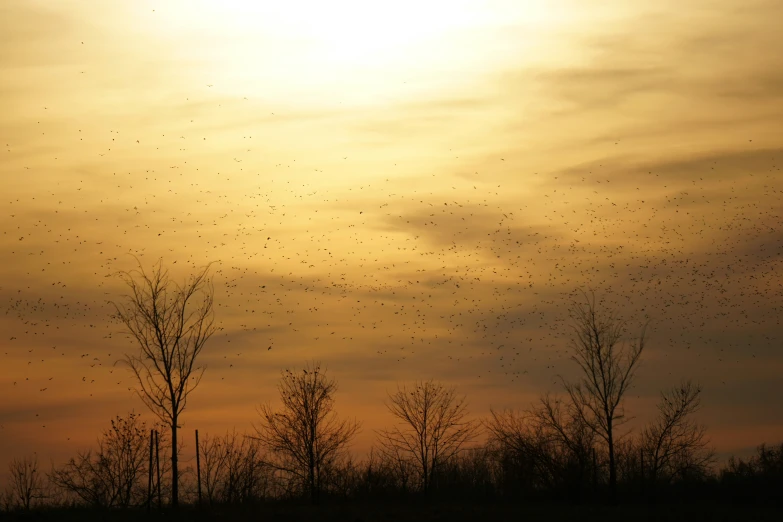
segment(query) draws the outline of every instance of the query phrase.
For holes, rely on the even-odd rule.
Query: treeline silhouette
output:
[[[323,388],[325,370],[310,369],[313,397],[322,399],[321,405],[298,402],[300,414],[312,414],[313,424],[273,429],[263,423],[246,433],[233,430],[223,435],[204,435],[198,444],[199,470],[189,466],[178,476],[183,503],[203,507],[245,506],[278,501],[379,503],[472,502],[587,505],[610,503],[608,451],[563,414],[562,403],[546,395],[526,412],[494,412],[480,423],[469,424],[477,437],[482,430],[487,439],[481,444],[462,444],[439,460],[425,462],[418,457],[437,450],[434,437],[421,439],[421,445],[407,449],[388,445],[387,431],[379,432],[379,441],[364,459],[357,459],[347,452],[331,452],[332,458],[318,459],[317,453],[331,440],[344,450],[345,426],[356,428],[356,422],[323,424],[323,400],[333,400],[334,386]],[[170,440],[161,432],[162,466],[155,470],[156,459],[150,459],[150,429],[137,413],[116,417],[98,439],[97,445],[44,472],[35,457],[14,458],[9,465],[10,479],[1,499],[4,511],[81,506],[96,508],[165,508],[171,505]],[[721,468],[710,466],[699,453],[703,448],[693,446],[655,471],[645,431],[623,439],[616,451],[618,497],[623,504],[672,503],[716,503],[765,504],[782,506],[780,492],[783,485],[783,443],[776,446],[759,445],[756,454],[746,459],[733,457]],[[465,425],[445,429],[441,416],[430,412],[431,428],[446,438]],[[424,418],[413,418],[396,429],[420,436]],[[430,382],[416,384],[417,389],[446,390],[454,400],[454,389]],[[264,436],[271,429],[281,437],[274,445]],[[284,409],[271,415],[281,418],[293,411]],[[446,400],[450,407],[465,403]],[[299,371],[285,374],[298,379]]]
[[[317,361],[282,371],[278,387],[280,405],[264,404],[258,409],[259,421],[246,432],[231,431],[223,435],[195,433],[196,461],[179,470],[183,439],[179,424],[188,397],[198,384],[205,368],[197,366],[199,355],[214,332],[213,287],[208,265],[181,285],[172,282],[159,262],[149,274],[142,270],[121,273],[129,291],[113,316],[139,346],[138,354],[127,354],[125,361],[138,380],[137,395],[158,419],[150,426],[135,413],[116,417],[98,438],[97,445],[42,473],[35,455],[14,459],[9,464],[10,479],[0,501],[5,512],[60,507],[158,511],[184,504],[208,509],[286,502],[429,506],[433,504],[482,503],[509,505],[717,504],[730,503],[783,506],[783,443],[772,448],[762,444],[749,459],[733,458],[719,468],[705,428],[693,419],[700,406],[701,386],[690,381],[661,392],[656,415],[636,432],[621,428],[629,418],[624,409],[625,394],[631,387],[646,344],[645,327],[629,341],[627,324],[589,292],[571,306],[571,358],[580,370],[577,380],[560,379],[560,394],[545,393],[525,410],[493,410],[483,419],[470,419],[467,398],[452,386],[431,380],[399,385],[384,402],[393,424],[376,432],[376,442],[367,456],[358,460],[349,449],[362,424],[356,420],[340,418],[334,402],[338,384]]]

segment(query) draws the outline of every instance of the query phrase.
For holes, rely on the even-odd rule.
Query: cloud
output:
[[[72,37],[85,28],[79,21],[68,15],[53,9],[48,9],[26,3],[13,2],[15,3],[4,3],[0,8],[0,63],[3,69],[26,68],[34,66],[44,66],[62,63],[63,56],[52,56],[44,51],[54,40],[62,45],[69,36]],[[18,41],[25,41],[26,45],[22,47],[18,46]]]
[[[578,181],[586,178],[592,180],[610,178],[615,187],[626,189],[657,183],[672,183],[677,187],[686,187],[690,190],[702,191],[725,181],[739,180],[752,181],[747,178],[755,176],[766,179],[774,177],[783,170],[783,148],[770,148],[750,149],[744,148],[733,150],[719,150],[696,152],[686,155],[657,158],[647,157],[624,157],[620,155],[609,156],[559,170],[556,174],[571,182]],[[550,185],[555,186],[560,183],[550,179]]]
[[[365,419],[368,431],[388,421],[380,404],[396,383],[431,378],[458,385],[481,416],[490,405],[525,406],[541,392],[558,389],[557,376],[577,376],[568,356],[568,310],[580,289],[592,287],[628,321],[630,336],[649,318],[650,339],[633,397],[642,416],[664,386],[690,376],[705,383],[705,419],[719,424],[721,400],[732,415],[744,407],[749,430],[740,437],[742,446],[777,404],[757,397],[776,390],[767,382],[779,365],[781,166],[779,95],[781,84],[775,2],[737,3],[730,17],[704,16],[691,6],[651,5],[620,21],[574,27],[539,61],[511,57],[487,71],[469,71],[472,83],[420,99],[383,89],[370,106],[349,105],[349,91],[311,107],[300,104],[300,91],[272,80],[227,73],[220,61],[241,47],[218,48],[202,64],[193,48],[178,56],[162,38],[146,41],[166,52],[126,48],[122,30],[115,41],[96,37],[61,55],[49,51],[73,36],[81,21],[50,41],[45,31],[68,23],[70,14],[55,14],[2,32],[0,56],[25,47],[29,55],[9,57],[14,80],[0,132],[5,134],[0,181],[5,199],[0,222],[0,314],[5,367],[26,379],[23,389],[4,378],[9,408],[5,430],[32,433],[25,448],[58,446],[60,433],[44,434],[22,417],[31,394],[75,389],[76,396],[42,411],[61,427],[71,420],[85,433],[124,408],[141,404],[128,393],[131,377],[110,361],[133,346],[110,321],[108,299],[120,299],[125,289],[111,273],[134,266],[132,252],[147,266],[161,256],[176,278],[215,259],[216,317],[223,328],[205,347],[206,374],[186,413],[189,425],[218,430],[248,422],[257,403],[275,399],[278,370],[321,358],[340,381],[339,413]],[[21,67],[22,63],[42,64],[60,60],[41,70]],[[515,28],[503,38],[529,39]],[[270,101],[282,90],[289,101]],[[50,391],[39,391],[56,372]],[[80,383],[87,375],[95,392]],[[92,410],[99,395],[108,401]],[[73,65],[89,65],[84,76]]]
[[[605,68],[598,65],[588,68],[567,68],[550,71],[542,71],[535,75],[536,80],[548,86],[553,95],[561,97],[571,103],[580,110],[588,109],[613,110],[618,108],[633,96],[652,91],[672,82],[672,71],[659,67],[641,68]]]

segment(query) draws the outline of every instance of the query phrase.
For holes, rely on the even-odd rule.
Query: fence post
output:
[[[161,495],[161,476],[160,472],[159,449],[159,432],[155,429],[155,438],[156,454],[155,461],[156,459],[157,479],[157,489],[158,503],[158,507],[160,510],[162,506]]]
[[[195,430],[196,453],[197,475],[197,480],[198,502],[199,506],[201,506],[202,500],[201,477],[200,470],[200,451],[199,442],[198,429]]]

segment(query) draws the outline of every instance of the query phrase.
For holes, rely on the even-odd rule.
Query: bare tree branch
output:
[[[29,511],[34,502],[43,498],[43,478],[38,469],[38,464],[37,455],[20,458],[13,458],[8,467],[10,477],[10,481],[8,485],[8,496],[12,505],[20,507],[26,511]]]

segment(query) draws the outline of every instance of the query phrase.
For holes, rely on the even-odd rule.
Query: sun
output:
[[[417,50],[434,42],[452,32],[481,21],[481,2],[461,0],[399,0],[383,2],[367,0],[287,0],[283,2],[261,2],[257,0],[226,0],[214,3],[211,10],[223,11],[220,19],[236,28],[255,21],[259,30],[291,40],[308,47],[313,57],[328,65],[353,67],[360,66],[378,67],[415,58]]]
[[[140,24],[156,45],[148,52],[191,67],[181,81],[214,85],[211,94],[243,97],[262,94],[265,100],[320,107],[386,105],[477,88],[487,71],[520,66],[524,61],[546,55],[546,47],[535,40],[542,29],[551,25],[560,12],[552,6],[565,0],[294,0],[271,2],[257,0],[172,0],[161,5],[154,2],[155,14],[146,18],[150,23]]]

